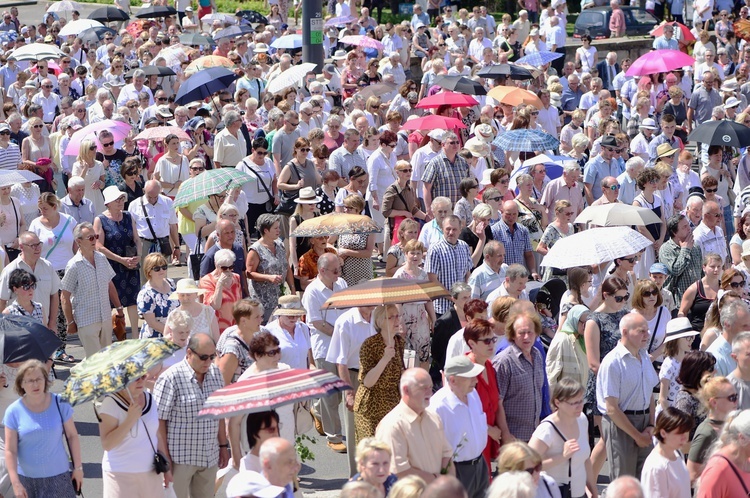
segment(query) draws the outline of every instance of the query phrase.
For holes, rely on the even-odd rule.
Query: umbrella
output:
[[[28,317],[13,315],[0,315],[0,357],[3,363],[12,363],[21,362],[31,359],[35,359],[45,362],[62,344],[61,340],[49,329],[37,321]]]
[[[180,43],[164,48],[156,56],[164,58],[166,66],[175,70],[181,67],[182,62],[185,62],[189,60],[187,54],[190,49],[186,46]]]
[[[368,48],[375,49],[381,52],[385,48],[383,44],[377,40],[368,36],[364,35],[349,35],[343,37],[339,40],[342,44],[358,46],[364,48]]]
[[[121,121],[109,120],[102,121],[90,124],[74,133],[71,138],[65,150],[65,155],[76,156],[79,152],[80,145],[83,140],[89,138],[94,140],[99,146],[101,145],[98,139],[98,133],[104,130],[111,131],[115,142],[123,140],[130,132],[132,128],[129,124]]]
[[[57,75],[61,72],[60,68],[58,64],[51,60],[49,61],[48,62],[48,68],[49,72],[55,75]],[[37,74],[38,72],[38,68],[39,67],[35,66],[30,69],[30,70],[32,74]]]
[[[309,237],[328,236],[348,234],[364,234],[377,233],[381,231],[382,227],[378,226],[369,216],[340,213],[331,213],[326,215],[309,219],[302,222],[290,235],[292,237]],[[199,178],[204,175],[200,175],[196,178]]]
[[[71,369],[70,374],[63,387],[62,398],[73,406],[93,400],[125,388],[131,383],[148,373],[148,371],[179,349],[178,345],[164,338],[155,338],[151,339],[134,339],[117,342],[86,358],[82,362]]]
[[[560,143],[555,137],[539,130],[525,129],[517,129],[499,134],[497,138],[492,143],[498,146],[505,151],[533,151],[552,150],[557,148]]]
[[[125,21],[130,19],[130,16],[124,11],[112,6],[107,6],[96,9],[89,14],[88,19],[96,20],[102,23],[117,21]]]
[[[348,308],[360,306],[378,306],[392,304],[398,304],[422,302],[429,301],[440,298],[447,298],[451,295],[442,285],[426,280],[413,280],[397,278],[378,278],[363,282],[334,293],[323,305],[321,309],[338,308]]]
[[[401,128],[403,130],[428,130],[439,129],[452,130],[457,128],[462,129],[466,128],[462,121],[456,118],[434,115],[429,115],[407,121]]]
[[[181,85],[178,91],[174,102],[179,105],[184,105],[194,101],[203,100],[217,92],[226,89],[237,79],[237,75],[233,72],[223,67],[215,67],[203,70],[189,77],[186,82]]]
[[[342,16],[340,17],[335,17],[330,19],[325,23],[324,27],[328,28],[331,27],[335,27],[344,26],[352,22],[357,21],[358,18],[354,16]]]
[[[539,164],[545,164],[546,176],[550,179],[555,179],[562,176],[563,170],[562,166],[554,163],[542,162],[536,162],[532,164],[528,164],[525,162],[520,166],[513,170],[509,182],[509,188],[515,192],[517,189],[517,180],[520,175],[525,174],[531,174],[530,172],[534,165]],[[561,157],[559,156],[547,156],[546,154],[542,154],[535,157]],[[567,158],[568,160],[572,160],[572,158]]]
[[[116,35],[117,33],[114,29],[103,26],[95,27],[89,28],[81,32],[78,36],[83,42],[87,43],[97,43],[104,39],[107,34]]]
[[[302,34],[293,34],[291,35],[285,35],[278,38],[271,43],[271,47],[278,49],[295,49],[302,48]]]
[[[263,24],[268,25],[269,23],[268,19],[257,11],[249,10],[243,10],[236,13],[235,12],[235,16],[243,19],[250,23],[259,24]]]
[[[741,19],[733,23],[733,28],[737,37],[746,41],[750,41],[750,20],[745,19]]]
[[[395,85],[387,83],[379,83],[377,84],[372,84],[368,86],[363,88],[358,92],[365,100],[372,96],[380,96],[391,92],[397,90],[398,87]]]
[[[523,162],[523,166],[533,166],[539,164],[561,164],[567,162],[573,162],[577,161],[574,158],[567,156],[550,155],[546,154],[541,154],[529,159],[528,159]]]
[[[32,43],[21,47],[14,50],[11,54],[14,57],[19,61],[37,61],[51,59],[57,59],[66,55],[57,46],[43,43]]]
[[[215,40],[218,40],[226,38],[236,38],[241,37],[245,35],[254,33],[254,31],[251,27],[243,25],[244,26],[232,26],[223,29],[217,32],[214,37]]]
[[[204,23],[213,23],[214,21],[218,21],[227,24],[235,24],[238,22],[231,16],[226,14],[218,13],[211,13],[199,18]]]
[[[179,39],[182,44],[190,46],[211,45],[215,45],[214,39],[210,36],[197,33],[186,33],[181,35],[180,35]]]
[[[750,142],[750,128],[740,123],[728,120],[721,120],[717,121],[707,121],[700,125],[687,136],[688,140],[698,142],[709,145],[713,145],[739,147],[747,147]]]
[[[11,186],[17,184],[44,179],[31,171],[21,172],[25,170],[2,170],[0,173],[0,187]]]
[[[555,52],[542,51],[540,52],[533,52],[517,60],[516,63],[521,64],[526,64],[537,67],[540,67],[546,64],[559,58],[564,56],[564,54]]]
[[[142,8],[139,10],[135,17],[143,19],[159,18],[171,16],[177,14],[177,10],[172,7],[168,6],[154,5],[149,6],[151,7]]]
[[[151,26],[156,24],[152,21],[141,19],[136,19],[138,20],[133,20],[127,25],[126,30],[128,33],[135,37],[139,36],[143,31],[148,30]]]
[[[535,78],[530,70],[515,64],[494,64],[496,65],[486,66],[477,73],[477,76],[496,79],[505,76],[513,80],[526,80]]]
[[[304,63],[295,65],[282,72],[268,83],[266,90],[266,92],[273,93],[278,93],[287,88],[299,84],[307,73],[315,70],[317,64],[311,63]]]
[[[437,108],[444,105],[448,105],[454,107],[470,107],[478,104],[478,101],[471,96],[449,91],[445,91],[433,95],[429,97],[424,98],[417,104],[416,108]]]
[[[543,109],[543,104],[537,95],[527,90],[520,88],[508,86],[496,86],[489,91],[487,95],[493,98],[499,102],[514,106],[522,104],[533,105],[539,109]]]
[[[15,42],[18,38],[18,33],[15,31],[0,31],[0,43],[8,43]]]
[[[61,1],[52,3],[49,7],[46,12],[53,12],[57,13],[79,11],[83,9],[80,4],[74,1],[70,0],[63,0]]]
[[[187,179],[180,187],[174,201],[174,207],[183,207],[197,200],[205,200],[211,195],[225,192],[230,189],[242,186],[253,179],[249,174],[232,168],[221,168],[207,171],[195,177]]]
[[[151,128],[147,128],[134,137],[135,140],[162,140],[171,134],[177,135],[178,138],[182,141],[193,141],[188,134],[180,128],[176,126],[158,126]]]
[[[103,24],[98,21],[90,19],[78,19],[78,20],[67,23],[60,31],[59,35],[62,39],[68,36],[77,36],[82,32],[90,28],[97,27],[103,27]]]
[[[199,417],[222,418],[249,413],[263,412],[286,405],[333,394],[352,388],[336,375],[320,369],[313,370],[303,369],[275,369],[261,372],[248,378],[229,385],[214,392],[208,397],[199,413]]]
[[[176,73],[170,67],[164,66],[156,66],[151,65],[143,67],[131,69],[123,75],[125,79],[132,78],[135,71],[139,70],[143,70],[146,76],[157,76],[161,77],[175,75]]]
[[[690,42],[697,41],[695,37],[687,26],[678,22],[667,22],[658,26],[653,30],[651,31],[650,35],[654,37],[658,37],[663,35],[664,26],[669,25],[673,26],[675,28],[675,32],[678,36],[674,37],[680,42],[686,44]],[[734,28],[737,29],[737,23],[734,23]]]
[[[678,50],[662,49],[648,52],[634,61],[626,73],[627,76],[640,76],[667,72],[687,66],[691,66],[696,62],[693,57]]]
[[[486,90],[480,83],[459,75],[443,75],[436,77],[433,84],[445,89],[469,95],[483,95],[488,94]]]
[[[185,70],[185,74],[191,75],[199,71],[210,68],[221,68],[234,69],[235,65],[230,59],[220,56],[209,55],[201,57],[190,63]]]
[[[635,225],[642,226],[661,222],[660,218],[650,209],[630,205],[622,203],[611,203],[606,205],[590,206],[582,211],[574,222],[584,224],[589,223],[599,226],[631,226]]]
[[[558,240],[549,251],[542,261],[541,266],[563,269],[581,266],[587,266],[609,262],[615,259],[632,255],[651,245],[651,241],[637,231],[629,227],[604,227],[586,230]]]

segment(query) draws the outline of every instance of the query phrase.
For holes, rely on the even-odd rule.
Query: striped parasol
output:
[[[219,389],[209,396],[199,413],[199,417],[218,419],[242,414],[262,412],[297,402],[329,395],[352,388],[336,375],[320,369],[313,370],[301,369],[276,369],[262,372]]]
[[[357,215],[341,213],[331,213],[329,214],[313,218],[304,221],[292,232],[291,237],[310,237],[329,236],[349,234],[364,234],[377,233],[382,231],[382,227],[378,226],[370,217],[362,215]]]
[[[442,285],[426,280],[412,280],[396,278],[377,278],[353,286],[335,293],[323,304],[322,309],[339,308],[348,308],[362,306],[378,306],[390,304],[400,304],[431,301],[435,299],[451,297],[449,293]]]

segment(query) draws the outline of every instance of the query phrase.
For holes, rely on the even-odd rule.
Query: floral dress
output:
[[[406,340],[407,348],[415,351],[420,362],[424,362],[428,361],[430,354],[431,339],[429,321],[425,303],[410,303],[401,305],[400,322],[402,331]],[[428,280],[428,275],[423,269],[419,269],[419,273],[413,276],[408,273],[404,267],[400,267],[394,275],[394,278],[401,278],[409,280]]]
[[[41,324],[44,324],[44,317],[41,303],[31,301],[35,309],[30,313],[24,308],[16,302],[14,302],[7,307],[8,313],[9,315],[24,316],[28,317],[36,321]]]
[[[600,327],[600,342],[599,347],[600,357],[600,361],[616,346],[621,337],[619,329],[619,325],[621,318],[630,311],[622,310],[615,313],[606,313],[595,311],[590,313],[587,321],[593,321]],[[596,391],[597,374],[590,370],[588,380],[585,399],[587,414],[598,416],[602,415],[597,408]]]
[[[372,279],[373,277],[373,267],[370,258],[348,257],[344,261],[341,272],[341,276],[346,282],[349,287],[362,281]],[[348,234],[339,236],[339,249],[363,250],[367,247],[368,234]]]
[[[249,347],[239,335],[238,330],[236,326],[232,326],[223,332],[216,346],[217,354],[221,357],[227,354],[234,354],[238,362],[237,368],[232,378],[232,382],[236,382],[240,376],[254,361],[250,356]]]
[[[179,306],[179,301],[169,299],[170,294],[175,291],[175,282],[171,279],[166,279],[170,289],[168,293],[163,293],[153,288],[148,281],[139,292],[137,298],[137,305],[139,314],[143,316],[147,313],[154,313],[158,322],[165,323],[170,312]],[[151,328],[148,324],[144,322],[141,328],[140,335],[140,339],[162,337],[161,333]]]
[[[136,255],[136,251],[131,214],[126,211],[122,211],[122,220],[115,222],[103,214],[99,217],[105,236],[102,244],[115,254],[122,257],[131,257]],[[120,263],[112,260],[108,260],[115,273],[113,280],[117,293],[123,307],[136,305],[140,287],[140,269],[129,269]]]
[[[275,249],[275,254],[273,253],[259,241],[254,242],[250,249],[256,252],[259,258],[259,262],[256,272],[268,275],[281,275],[285,279],[289,266],[284,247],[283,242],[277,239],[274,243]],[[281,294],[281,285],[265,282],[259,282],[255,280],[251,280],[251,294],[263,304],[264,310],[264,324],[269,321],[273,312],[278,305],[278,299]]]

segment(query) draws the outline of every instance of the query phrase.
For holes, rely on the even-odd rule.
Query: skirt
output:
[[[103,471],[103,495],[107,498],[127,498],[131,497],[146,498],[164,498],[163,477],[153,471],[138,473],[131,473]]]
[[[76,496],[72,481],[72,476],[70,472],[66,472],[55,476],[39,478],[32,478],[19,475],[19,480],[26,490],[28,498],[75,498]]]

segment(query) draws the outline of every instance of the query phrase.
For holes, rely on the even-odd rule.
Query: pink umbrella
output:
[[[61,69],[58,64],[53,61],[49,60],[51,61],[48,61],[48,67],[51,72],[56,76],[61,73]],[[38,69],[35,65],[31,70],[32,73],[35,74],[38,72]]]
[[[677,50],[662,49],[649,52],[638,58],[630,67],[626,73],[627,76],[640,76],[667,72],[687,66],[692,66],[695,62],[695,58]]]
[[[340,42],[347,45],[353,45],[365,48],[370,48],[382,51],[384,49],[384,45],[380,42],[374,39],[364,35],[349,35],[340,39]]]
[[[101,143],[97,135],[104,130],[111,131],[115,142],[123,140],[130,132],[132,128],[129,124],[120,121],[110,120],[106,120],[91,124],[81,129],[73,134],[68,145],[65,150],[65,155],[78,155],[81,142],[85,139],[91,139],[101,148]]]
[[[400,128],[403,130],[428,130],[439,129],[452,130],[457,128],[462,129],[466,128],[466,127],[461,120],[455,118],[435,115],[429,115],[414,119],[409,120]]]
[[[470,107],[478,104],[477,100],[470,96],[450,91],[444,91],[422,99],[416,106],[418,108],[437,108],[444,105],[449,105],[453,107]]]
[[[188,134],[180,128],[176,126],[157,126],[157,127],[145,129],[135,137],[135,140],[164,140],[168,135],[173,134],[177,136],[182,141],[193,141]]]

